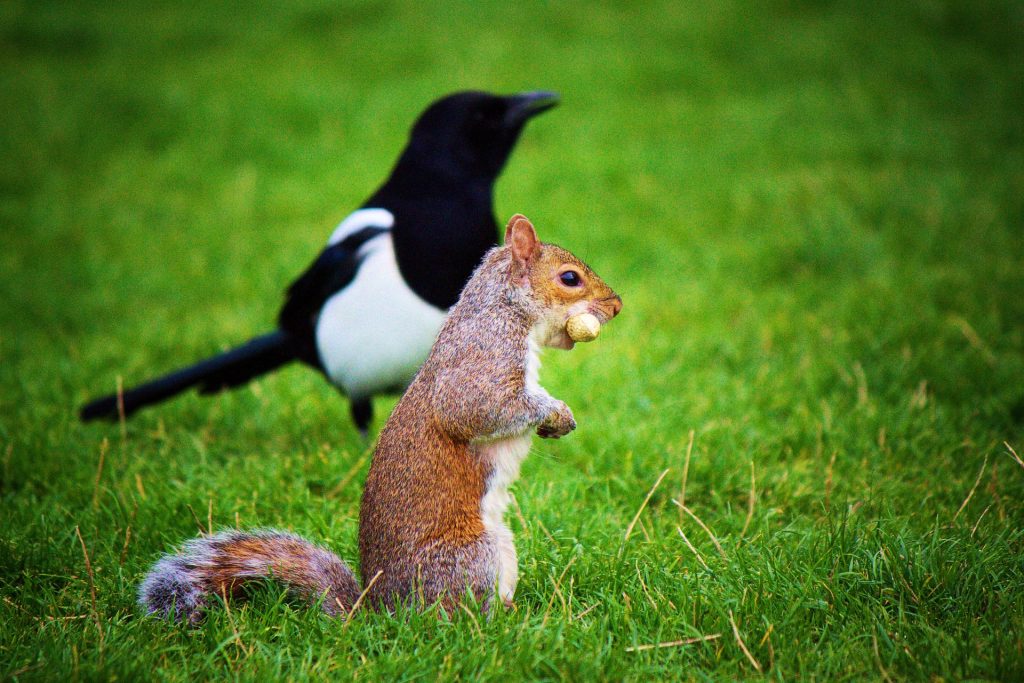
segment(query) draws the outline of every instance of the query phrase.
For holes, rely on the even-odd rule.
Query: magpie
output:
[[[425,359],[446,314],[486,251],[497,243],[492,189],[528,120],[558,104],[557,93],[538,91],[502,96],[473,90],[451,94],[431,103],[415,122],[406,145],[387,179],[359,208],[341,221],[314,262],[288,287],[275,329],[233,349],[121,392],[88,403],[79,412],[83,422],[99,418],[116,419],[195,387],[204,395],[239,386],[296,360],[313,367],[348,396],[354,425],[365,435],[373,416],[372,397],[402,390]]]

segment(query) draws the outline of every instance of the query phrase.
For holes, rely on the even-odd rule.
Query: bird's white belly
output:
[[[352,398],[360,398],[406,386],[428,355],[447,313],[423,301],[403,281],[395,258],[390,234],[385,234],[368,242],[364,248],[365,257],[353,281],[346,287],[328,299],[321,311],[316,328],[317,348],[328,377]]]

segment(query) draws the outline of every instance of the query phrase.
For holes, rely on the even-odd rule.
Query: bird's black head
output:
[[[531,92],[507,96],[470,91],[451,94],[431,104],[413,126],[408,143],[390,177],[364,206],[386,208],[396,217],[391,231],[396,259],[404,280],[423,300],[444,310],[455,303],[460,291],[485,253],[497,243],[497,227],[493,214],[493,186],[528,120],[558,104],[558,96],[549,92]]]
[[[499,175],[527,121],[533,117],[555,106],[559,101],[556,93],[539,91],[503,96],[477,91],[466,91],[452,94],[435,101],[421,115],[412,129],[407,152],[438,172],[451,174],[458,177],[475,177],[492,181]]]

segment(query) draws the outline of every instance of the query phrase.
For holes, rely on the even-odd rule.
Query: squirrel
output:
[[[429,355],[384,426],[374,453],[361,501],[358,537],[364,590],[346,564],[334,554],[294,534],[275,530],[227,531],[187,541],[179,554],[165,555],[152,568],[139,588],[139,603],[149,613],[197,624],[211,598],[238,596],[249,581],[273,578],[331,615],[347,616],[362,602],[376,609],[438,604],[449,614],[469,595],[486,612],[496,597],[510,607],[519,577],[513,535],[502,519],[510,499],[508,488],[516,479],[535,432],[543,438],[560,438],[576,428],[573,413],[565,403],[553,397],[538,384],[540,347],[571,349],[575,343],[566,330],[567,319],[586,312],[605,324],[621,311],[622,299],[576,256],[557,245],[541,243],[530,220],[517,213],[507,224],[504,246],[491,249],[474,272],[448,316]]]

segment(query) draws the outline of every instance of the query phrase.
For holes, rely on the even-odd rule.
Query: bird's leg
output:
[[[372,402],[370,398],[351,399],[350,409],[352,418],[362,437],[366,439],[368,435],[368,429],[373,416],[373,409]]]

